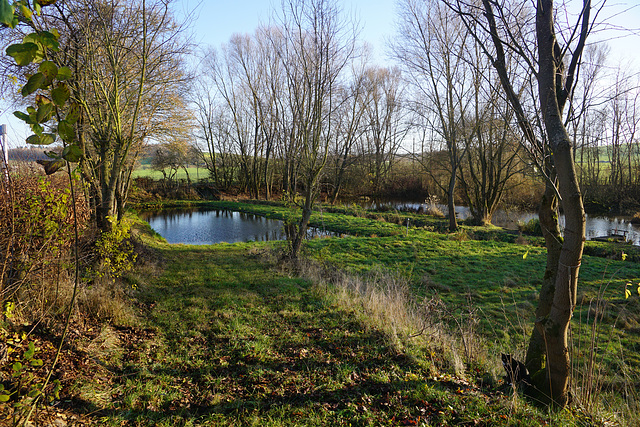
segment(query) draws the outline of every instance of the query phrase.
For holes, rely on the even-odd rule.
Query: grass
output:
[[[162,271],[152,278],[147,274],[129,278],[139,284],[136,299],[142,308],[142,329],[154,332],[108,369],[114,373],[108,394],[99,377],[83,382],[84,408],[99,418],[101,425],[272,425],[540,425],[555,418],[525,404],[514,405],[509,394],[500,393],[494,383],[482,386],[450,373],[435,370],[434,365],[398,347],[384,329],[362,313],[362,307],[354,303],[354,298],[277,268],[269,245],[259,243],[203,246],[170,245],[154,242],[159,257],[165,261]],[[570,423],[575,414],[565,413],[559,418]]]
[[[574,356],[578,369],[588,358],[591,328],[596,313],[604,319],[597,329],[596,378],[599,385],[597,402],[585,413],[579,406],[551,415],[521,400],[500,380],[499,352],[506,351],[522,356],[533,313],[546,255],[539,239],[527,237],[528,245],[514,243],[517,237],[492,227],[467,227],[455,234],[445,233],[445,220],[409,214],[368,212],[356,207],[324,208],[312,216],[312,225],[341,233],[345,236],[309,240],[303,254],[309,261],[294,267],[280,263],[276,255],[279,243],[244,243],[197,246],[167,244],[145,224],[137,224],[143,250],[137,270],[126,277],[126,294],[139,314],[136,326],[105,326],[71,343],[82,351],[85,368],[60,402],[98,425],[174,426],[257,425],[598,425],[591,416],[624,421],[620,407],[635,409],[634,391],[640,371],[639,296],[624,299],[625,283],[640,283],[640,273],[633,249],[626,261],[585,255],[580,274],[580,295],[573,328]],[[215,202],[206,206],[256,213],[293,222],[299,213],[276,203]],[[620,256],[616,245],[598,244],[599,254]]]

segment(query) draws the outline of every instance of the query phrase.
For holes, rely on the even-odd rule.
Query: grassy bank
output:
[[[343,270],[355,275],[374,276],[382,272],[391,272],[403,279],[416,301],[440,300],[444,303],[449,325],[463,332],[470,330],[483,338],[483,352],[494,358],[504,351],[524,358],[528,336],[532,326],[545,259],[545,250],[539,237],[522,238],[493,227],[465,227],[458,233],[445,233],[446,221],[421,215],[394,212],[374,213],[352,206],[337,209],[326,207],[313,214],[311,225],[344,234],[342,238],[314,239],[306,245],[305,256],[331,268]],[[639,253],[637,247],[607,243],[587,242],[581,269],[578,296],[572,334],[576,377],[587,377],[611,395],[602,401],[606,406],[622,396],[634,399],[638,396],[633,390],[640,387],[640,298],[634,294],[626,298],[625,290],[635,291],[640,279]],[[261,203],[215,202],[210,207],[244,211],[289,221],[297,220],[297,213],[279,204]],[[593,391],[582,388],[578,391],[593,400]]]
[[[435,360],[443,355],[433,355],[431,359],[419,357],[418,348],[401,347],[384,326],[371,317],[371,308],[357,301],[357,295],[297,277],[299,273],[278,268],[270,244],[244,244],[201,246],[169,245],[153,241],[155,268],[148,267],[128,278],[136,287],[135,299],[140,311],[138,329],[105,329],[91,342],[98,372],[78,384],[76,400],[103,425],[273,425],[542,425],[549,422],[579,425],[580,413],[567,411],[552,417],[516,399],[485,371],[486,382],[477,382],[475,375],[456,376],[452,370],[443,370]]]
[[[272,425],[603,425],[595,420],[633,424],[640,378],[639,295],[625,299],[625,283],[640,283],[640,269],[631,254],[625,260],[585,255],[581,269],[580,292],[572,336],[575,365],[574,406],[558,414],[549,414],[522,400],[501,380],[500,351],[522,356],[533,315],[545,253],[538,238],[523,238],[492,227],[465,227],[460,233],[444,233],[444,220],[411,214],[367,212],[357,207],[325,208],[313,214],[312,225],[341,233],[343,237],[313,239],[304,246],[305,263],[295,266],[281,263],[278,257],[279,243],[246,243],[197,246],[167,244],[143,223],[137,223],[139,261],[135,271],[123,278],[123,293],[137,317],[122,323],[116,316],[102,325],[76,322],[57,373],[64,388],[52,407],[78,417],[67,424],[158,426]],[[280,204],[219,202],[206,206],[237,210],[295,222],[298,213]],[[50,344],[41,336],[36,352],[48,367],[52,355],[41,355]],[[598,245],[606,256],[621,258],[618,245]]]

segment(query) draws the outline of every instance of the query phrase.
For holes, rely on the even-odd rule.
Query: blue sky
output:
[[[202,46],[207,45],[218,48],[235,33],[253,33],[259,24],[268,22],[273,10],[280,10],[280,0],[176,0],[176,11],[179,16],[189,12],[195,12],[194,22],[190,27],[194,34],[194,41]],[[605,34],[597,33],[589,40],[608,39],[612,49],[610,63],[616,65],[619,61],[635,63],[634,68],[640,67],[640,0],[608,0],[608,5],[599,18],[612,22],[609,27],[635,29],[635,34],[631,34],[627,31],[609,31]],[[359,20],[362,28],[361,39],[368,41],[373,46],[374,61],[381,65],[385,65],[385,40],[393,36],[395,31],[396,11],[397,0],[341,0],[344,11],[353,13]],[[10,147],[22,146],[26,137],[31,132],[16,119],[12,118],[12,113],[17,107],[0,103],[0,123],[7,123],[9,130],[8,141]],[[579,0],[568,0],[573,4],[580,4]]]
[[[195,24],[192,28],[195,32],[197,42],[218,48],[222,43],[226,43],[234,33],[253,33],[260,23],[267,23],[273,10],[280,10],[280,0],[230,0],[222,1],[178,0],[180,13],[197,9],[197,19]],[[353,13],[355,17],[359,19],[362,29],[361,38],[369,42],[374,48],[374,54],[382,60],[384,53],[384,39],[393,35],[395,15],[395,0],[344,0],[340,2],[344,11]]]

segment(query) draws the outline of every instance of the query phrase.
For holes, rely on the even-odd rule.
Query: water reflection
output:
[[[198,245],[225,242],[230,243],[254,241],[266,241],[283,240],[287,237],[283,221],[267,218],[253,214],[224,210],[193,210],[177,209],[141,213],[142,218],[149,222],[150,226],[170,243],[181,243]],[[307,234],[307,238],[330,236],[334,233],[310,228]]]
[[[586,215],[586,240],[592,240],[599,237],[605,237],[613,234],[620,235],[624,235],[626,239],[636,245],[640,245],[640,227],[630,223],[628,219],[623,217],[609,217]],[[537,213],[531,212],[512,210],[497,210],[492,219],[492,223],[497,226],[509,229],[517,229],[519,223],[525,223],[538,217]],[[426,207],[423,203],[416,202],[396,201],[385,201],[381,202],[370,202],[368,207],[373,208],[391,208],[400,210],[417,211],[421,206]],[[464,220],[471,216],[469,208],[464,206],[456,206],[456,215],[460,220]],[[447,214],[448,210],[447,205],[438,205],[443,213]],[[564,215],[560,215],[559,221],[562,229],[564,226]]]

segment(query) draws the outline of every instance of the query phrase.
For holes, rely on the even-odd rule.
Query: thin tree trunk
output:
[[[456,168],[453,168],[452,174],[451,174],[448,187],[448,207],[449,229],[452,232],[457,231],[458,227],[456,218],[455,205],[455,197],[456,175]]]

